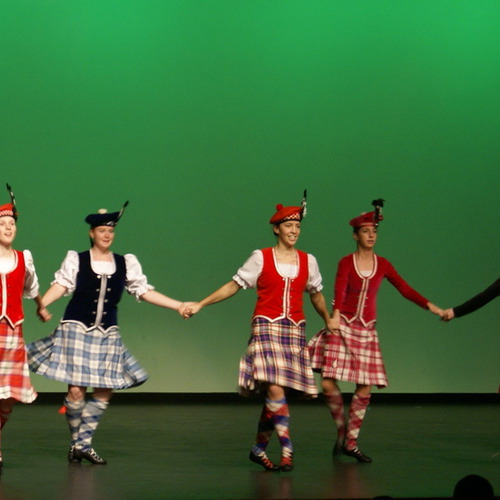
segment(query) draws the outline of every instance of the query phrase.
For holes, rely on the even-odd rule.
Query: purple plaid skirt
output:
[[[85,330],[81,324],[76,322],[61,322],[50,336],[31,343],[27,345],[29,367],[33,372],[68,384],[86,387],[122,389],[136,386],[145,382],[149,378],[147,374],[123,344],[118,328],[110,328],[105,332],[99,329]]]
[[[366,329],[361,323],[355,322],[348,324],[341,318],[340,333],[336,334],[331,334],[324,330],[312,337],[308,344],[312,368],[316,372],[322,373],[321,377],[367,385],[374,385],[380,388],[386,387],[388,382],[378,340],[377,330],[373,329]]]
[[[259,390],[259,383],[270,383],[296,390],[310,397],[316,397],[318,393],[310,363],[309,355],[306,345],[304,322],[299,325],[295,325],[287,319],[272,322],[258,316],[252,323],[252,332],[245,355],[240,359],[239,376],[239,385],[241,394],[248,395]]]

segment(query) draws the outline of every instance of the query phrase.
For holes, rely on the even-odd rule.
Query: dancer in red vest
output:
[[[321,373],[323,394],[337,427],[337,439],[333,451],[334,455],[342,453],[356,459],[360,462],[371,462],[371,458],[357,448],[357,439],[370,400],[371,386],[386,387],[388,383],[375,327],[376,321],[376,299],[379,287],[385,277],[406,299],[442,317],[443,311],[410,287],[399,275],[390,262],[374,253],[374,247],[377,240],[377,227],[382,218],[383,200],[376,200],[372,203],[376,209],[372,212],[363,214],[350,221],[357,248],[355,252],[341,259],[339,263],[335,281],[333,319],[334,335],[324,330],[315,335],[309,342],[311,362],[314,371]],[[356,387],[349,410],[348,424],[346,424],[342,394],[337,384],[338,380],[356,383]]]
[[[305,331],[305,318],[303,310],[303,292],[309,293],[312,304],[325,322],[327,330],[331,331],[331,321],[322,292],[322,280],[316,260],[313,255],[294,249],[301,231],[301,222],[305,209],[305,198],[302,206],[276,207],[276,212],[270,219],[277,242],[274,247],[254,251],[232,280],[201,301],[188,307],[185,312],[186,317],[196,313],[203,307],[222,301],[234,295],[241,289],[257,288],[257,301],[252,320],[252,332],[246,353],[240,360],[239,383],[241,393],[245,395],[258,390],[266,397],[258,425],[256,441],[249,455],[250,460],[271,471],[289,471],[293,469],[293,449],[289,434],[289,411],[286,395],[290,388],[312,397],[318,396],[306,346]],[[281,458],[278,466],[267,457],[266,448],[275,429],[281,445]]]
[[[12,245],[16,236],[17,228],[16,224],[18,215],[13,194],[8,184],[7,188],[11,195],[11,203],[0,206],[0,429],[3,429],[9,418],[15,402],[30,403],[34,401],[37,395],[30,381],[22,324],[24,320],[22,298],[33,298],[37,303],[40,319],[47,321],[50,316],[43,310],[37,277],[32,256],[29,250],[19,251],[13,249]],[[3,464],[0,447],[0,471]]]

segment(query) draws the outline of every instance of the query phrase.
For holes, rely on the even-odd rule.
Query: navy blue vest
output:
[[[77,321],[83,323],[89,329],[97,326],[106,329],[117,324],[117,305],[124,290],[126,277],[125,257],[115,254],[116,271],[111,275],[96,274],[91,267],[90,251],[78,253],[79,259],[79,270],[76,277],[76,288],[64,314],[63,321]]]

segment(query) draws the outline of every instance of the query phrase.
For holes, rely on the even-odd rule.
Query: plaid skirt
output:
[[[6,320],[0,320],[0,399],[12,398],[23,403],[31,403],[36,399],[37,395],[30,381],[30,377],[27,360],[26,347],[23,338],[22,324],[12,328]]]
[[[312,367],[313,371],[321,373],[321,377],[367,385],[374,385],[382,388],[387,386],[388,382],[376,330],[365,328],[360,322],[347,323],[341,318],[340,333],[336,334],[331,334],[324,330],[312,337],[308,344]]]
[[[246,352],[240,360],[239,371],[239,385],[241,394],[246,395],[259,391],[259,383],[270,383],[296,390],[310,397],[316,397],[318,393],[310,363],[305,336],[305,323],[295,325],[287,319],[271,322],[263,318],[255,318],[252,323],[252,334],[249,340]]]
[[[50,336],[28,344],[28,355],[29,367],[33,372],[46,377],[73,385],[85,387],[123,389],[140,385],[147,380],[148,375],[130,353],[122,342],[118,327],[109,329],[105,332],[99,329],[85,330],[81,324],[74,322],[61,322]]]

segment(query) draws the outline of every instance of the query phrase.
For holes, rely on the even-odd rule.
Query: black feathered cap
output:
[[[85,218],[85,222],[89,224],[93,228],[100,226],[106,226],[115,227],[117,224],[129,202],[127,200],[123,206],[121,210],[117,212],[108,213],[106,209],[100,209],[96,214],[90,214]]]

